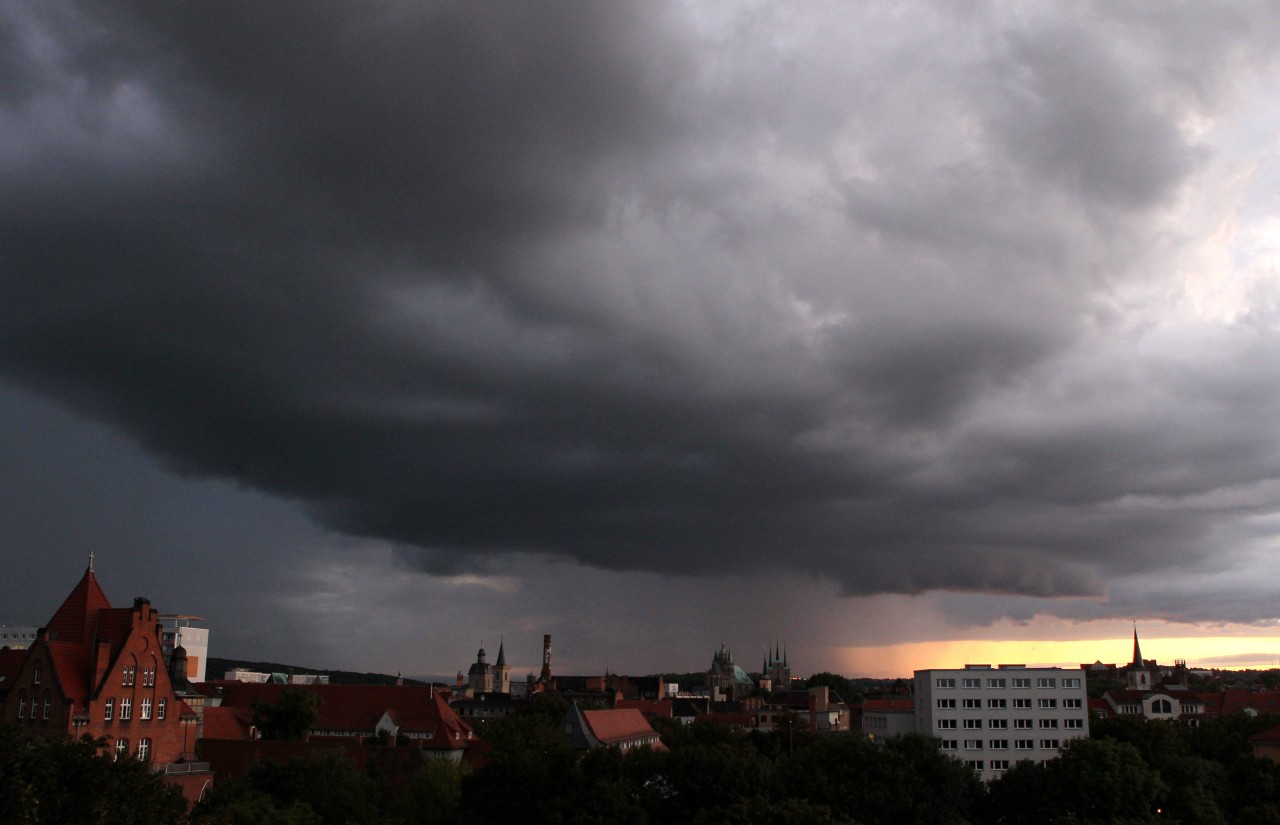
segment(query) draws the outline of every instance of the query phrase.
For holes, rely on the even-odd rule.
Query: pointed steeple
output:
[[[86,642],[92,639],[98,612],[112,607],[93,574],[92,560],[81,579],[46,625],[49,640],[80,642]]]
[[[497,656],[496,665],[501,667],[506,665],[504,646],[504,641],[500,636],[500,644],[499,651]]]
[[[1143,660],[1139,644],[1138,634],[1136,628],[1136,622],[1134,623],[1133,640],[1133,657],[1131,665],[1137,667],[1143,667]]]

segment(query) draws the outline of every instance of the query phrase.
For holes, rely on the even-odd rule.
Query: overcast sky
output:
[[[43,623],[82,572],[89,550],[113,602],[146,592],[159,609],[206,616],[214,654],[406,673],[451,674],[503,640],[516,668],[537,669],[542,633],[555,635],[557,664],[577,672],[701,669],[722,640],[751,668],[766,644],[785,640],[797,670],[877,668],[847,651],[953,639],[1100,639],[1097,658],[1123,661],[1130,619],[1168,636],[1249,635],[1261,660],[1279,658],[1280,492],[1280,10],[1272,3],[435,2],[223,3],[0,0],[0,553],[0,622]]]

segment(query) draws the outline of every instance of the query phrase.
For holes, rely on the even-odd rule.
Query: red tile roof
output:
[[[634,709],[639,711],[647,717],[666,718],[673,718],[673,704],[671,699],[656,700],[634,699],[622,699],[615,703],[615,709]]]
[[[608,710],[587,710],[581,712],[593,736],[605,745],[627,745],[652,740],[651,744],[656,747],[661,744],[657,739],[657,734],[638,709],[631,708]]]
[[[2,649],[0,653],[0,696],[4,693],[17,677],[25,663],[29,650],[25,649]]]
[[[304,690],[320,697],[319,717],[313,729],[317,731],[371,735],[384,714],[389,713],[404,734],[429,734],[432,748],[463,748],[472,736],[470,727],[455,715],[441,694],[427,686],[363,685],[288,685],[218,680],[197,685],[197,689],[211,697],[221,690],[223,708],[251,709],[256,700],[270,704],[278,701],[281,692],[289,687]]]
[[[863,710],[882,711],[905,712],[913,712],[915,708],[915,704],[913,699],[902,699],[870,698],[863,701]]]
[[[1280,713],[1280,691],[1251,691],[1240,689],[1228,689],[1222,693],[1221,711],[1223,715],[1240,712],[1251,709],[1259,713]]]
[[[50,657],[52,661],[54,674],[65,697],[79,703],[83,703],[89,699],[91,689],[98,686],[90,684],[90,645],[78,642],[60,640],[47,642]]]
[[[99,611],[111,608],[91,569],[86,569],[85,574],[47,624],[48,638],[68,642],[86,642],[92,639],[95,620]]]
[[[249,708],[220,706],[216,707],[206,706],[203,716],[203,725],[202,738],[213,739],[236,739],[243,740],[251,738],[252,712]]]

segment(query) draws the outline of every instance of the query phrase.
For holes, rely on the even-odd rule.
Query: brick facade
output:
[[[104,737],[117,757],[142,758],[158,765],[189,758],[195,742],[195,717],[173,690],[162,653],[159,617],[146,598],[136,599],[132,608],[112,608],[90,568],[27,651],[24,660],[0,685],[0,721],[20,727],[28,736]]]

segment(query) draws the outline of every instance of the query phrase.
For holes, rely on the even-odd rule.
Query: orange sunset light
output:
[[[959,667],[968,664],[1020,663],[1030,666],[1058,666],[1070,668],[1100,660],[1106,663],[1128,663],[1132,654],[1132,637],[1113,639],[1061,640],[957,640],[908,643],[884,646],[855,646],[838,648],[834,653],[843,673],[850,675],[886,678],[911,676],[918,669]],[[1158,660],[1162,664],[1171,664],[1177,659],[1183,659],[1192,667],[1239,669],[1264,669],[1280,667],[1280,635],[1198,636],[1147,638],[1140,631],[1143,658]]]

